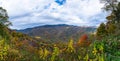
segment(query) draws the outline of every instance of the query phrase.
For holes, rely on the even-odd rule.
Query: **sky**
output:
[[[37,26],[48,25],[61,24],[65,24],[79,26],[99,26],[99,24],[106,21],[106,19],[105,18],[107,14],[101,9],[104,5],[105,4],[100,3],[99,0],[0,0],[0,6],[7,10],[9,17],[9,21],[12,22],[13,25],[9,27],[12,29],[22,29],[29,28]]]

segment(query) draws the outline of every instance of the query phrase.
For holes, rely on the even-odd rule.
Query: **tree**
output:
[[[8,21],[8,17],[9,18],[6,10],[1,7],[0,8],[0,37],[7,38],[8,39],[10,37],[8,36],[9,34],[8,35],[9,31],[8,27],[11,23]]]
[[[99,36],[102,37],[106,35],[107,35],[106,26],[104,23],[101,23],[97,30],[96,36],[97,34],[98,38]]]
[[[88,41],[88,35],[87,34],[83,34],[80,38],[78,42],[78,46],[84,47],[88,47],[91,43],[89,39]]]
[[[102,2],[100,3],[105,3],[105,6],[103,8],[107,11],[111,11],[116,10],[116,7],[118,3],[118,0],[99,0]]]
[[[108,20],[106,26],[108,34],[118,34],[120,29],[120,1],[118,0],[99,0],[103,3],[105,3],[104,10],[105,10],[111,14],[107,16],[106,19]]]
[[[8,20],[8,18],[9,18],[6,10],[1,7],[0,8],[0,26],[7,26],[11,24]]]
[[[116,25],[110,22],[108,22],[107,21],[106,26],[107,33],[112,34],[114,34],[116,29]]]

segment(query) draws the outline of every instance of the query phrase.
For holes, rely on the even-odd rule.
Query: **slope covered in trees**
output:
[[[44,40],[51,41],[64,41],[65,42],[72,38],[74,41],[77,41],[81,35],[87,33],[85,34],[89,34],[95,31],[97,29],[93,27],[81,27],[83,26],[79,27],[81,26],[76,26],[63,24],[59,24],[57,25],[48,25],[40,26],[32,28],[25,29],[23,30],[18,30],[18,32],[21,32],[30,36],[35,37],[39,37]]]

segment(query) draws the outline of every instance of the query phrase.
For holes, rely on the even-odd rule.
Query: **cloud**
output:
[[[10,27],[13,29],[22,29],[32,27],[48,24],[65,24],[81,26],[98,26],[100,23],[105,21],[105,17],[106,13],[103,13],[101,9],[103,6],[104,5],[100,3],[99,0],[22,0],[24,1],[18,0],[0,0],[0,6],[1,6],[6,9],[7,9],[9,17],[10,17],[9,19],[13,24],[14,25]]]

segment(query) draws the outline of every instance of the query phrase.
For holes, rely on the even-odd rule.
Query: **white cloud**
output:
[[[37,10],[38,7],[39,10],[43,10],[44,6],[52,2],[52,0],[45,0],[47,1],[41,0],[21,0],[23,1],[19,0],[1,0],[2,4],[0,5],[5,8],[5,10],[6,8],[10,16],[14,16],[19,15],[26,13],[33,12]],[[48,1],[50,2],[47,2]],[[42,3],[42,4],[41,5],[41,3]]]
[[[6,9],[7,9],[8,13],[10,17],[10,20],[13,24],[14,25],[10,28],[20,29],[34,26],[48,24],[63,24],[61,23],[68,24],[81,26],[85,25],[90,26],[88,25],[93,26],[94,24],[97,25],[100,23],[96,24],[96,23],[98,19],[98,22],[103,22],[105,20],[105,16],[99,16],[99,14],[104,15],[104,14],[105,13],[101,14],[102,12],[101,8],[103,7],[103,4],[100,3],[99,0],[66,0],[66,3],[65,4],[60,6],[60,5],[55,2],[53,1],[55,0],[21,0],[23,1],[19,0],[0,0],[0,6],[1,6]],[[33,25],[29,26],[27,25],[31,24]],[[89,23],[90,21],[94,21],[90,23]],[[100,21],[101,18],[103,21]],[[95,21],[95,19],[92,18],[96,18],[96,19]],[[34,24],[37,23],[37,25]],[[27,26],[24,26],[25,25]]]

